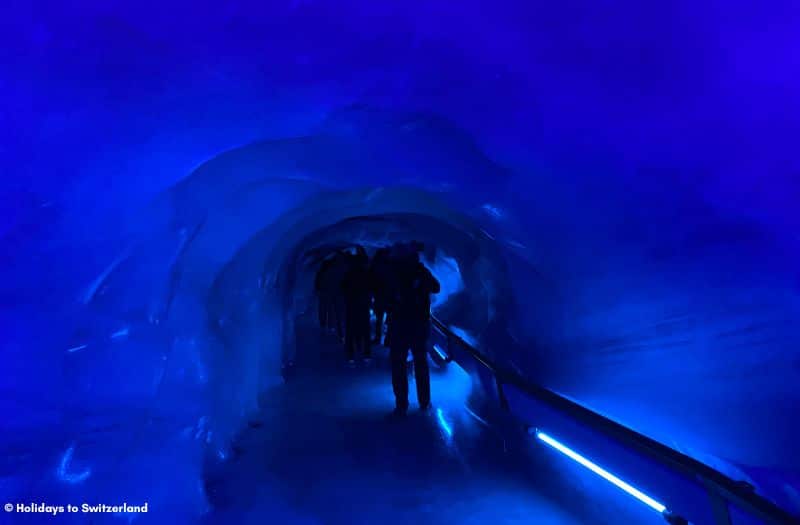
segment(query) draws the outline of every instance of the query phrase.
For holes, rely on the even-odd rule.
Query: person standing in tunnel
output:
[[[370,273],[371,291],[373,303],[373,309],[375,316],[375,337],[372,342],[376,344],[381,344],[382,340],[384,323],[384,318],[388,311],[388,307],[391,296],[390,286],[391,278],[391,267],[390,250],[387,246],[377,250],[370,264]]]
[[[345,332],[345,302],[342,285],[344,277],[348,270],[350,256],[342,251],[338,251],[331,257],[329,266],[322,276],[320,286],[323,293],[327,295],[328,299],[328,328],[335,331],[340,340],[343,340]]]
[[[330,272],[333,265],[335,256],[331,256],[323,260],[315,276],[314,287],[318,301],[318,318],[320,327],[324,330],[331,329],[334,325],[334,313],[335,291],[330,289],[328,282],[330,278]]]
[[[360,350],[365,360],[369,360],[371,356],[370,341],[370,312],[371,292],[368,255],[362,246],[357,246],[356,254],[350,257],[348,268],[342,281],[342,290],[345,301],[345,344],[348,360],[353,364],[358,350]]]
[[[440,283],[422,263],[419,258],[420,244],[414,243],[403,250],[395,265],[395,292],[392,304],[392,316],[390,328],[390,354],[393,388],[396,404],[394,415],[404,415],[408,408],[408,383],[407,362],[408,350],[412,351],[418,403],[421,410],[428,410],[431,401],[429,368],[427,357],[427,343],[430,333],[430,318],[431,294],[440,293]]]

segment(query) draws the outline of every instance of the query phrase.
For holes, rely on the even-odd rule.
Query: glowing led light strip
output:
[[[537,431],[535,436],[540,440],[583,466],[616,486],[660,513],[664,513],[667,507],[625,482],[554,439],[545,433]]]
[[[443,361],[447,361],[447,356],[445,352],[436,344],[434,344],[433,347],[434,351],[438,354]]]
[[[453,432],[452,428],[449,424],[445,419],[441,408],[438,408],[436,412],[438,421],[440,426],[446,434],[448,438],[453,436]]]

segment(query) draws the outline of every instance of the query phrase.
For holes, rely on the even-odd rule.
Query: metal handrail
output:
[[[574,402],[548,389],[533,383],[511,369],[499,365],[455,333],[436,317],[432,316],[432,325],[448,339],[448,346],[451,341],[456,343],[473,358],[493,374],[500,385],[505,384],[511,385],[533,398],[538,400],[599,432],[638,451],[676,471],[694,477],[716,496],[733,503],[768,523],[778,525],[800,525],[800,520],[764,497],[754,492],[751,486],[733,479],[712,468],[707,465]]]

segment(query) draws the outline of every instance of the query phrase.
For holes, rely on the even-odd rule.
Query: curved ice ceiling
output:
[[[479,2],[324,3],[301,1],[230,5],[78,3],[74,5],[12,4],[2,22],[2,235],[4,367],[0,374],[8,417],[3,423],[22,440],[46,423],[63,425],[67,439],[47,437],[59,479],[71,483],[93,475],[86,458],[107,453],[71,441],[86,429],[121,424],[107,414],[130,414],[123,424],[140,429],[155,407],[180,423],[173,435],[196,437],[224,455],[225,429],[254,403],[259,381],[278,375],[278,358],[260,358],[256,369],[245,351],[232,367],[209,329],[208,298],[226,265],[261,266],[261,260],[236,255],[267,250],[259,235],[288,254],[307,234],[349,217],[424,212],[481,240],[475,275],[496,276],[498,267],[510,273],[510,287],[481,292],[506,299],[507,345],[493,350],[539,381],[639,430],[769,488],[788,505],[797,505],[797,424],[790,416],[800,404],[798,232],[800,185],[795,140],[799,131],[796,5],[671,2],[657,7],[638,2],[483,3]],[[315,208],[317,224],[277,231],[284,219],[305,217],[306,205],[327,201],[338,210],[329,217]],[[243,370],[264,372],[230,391],[231,379]],[[148,451],[145,431],[118,447]],[[193,450],[173,461],[197,465]],[[287,305],[275,300],[276,320]]]

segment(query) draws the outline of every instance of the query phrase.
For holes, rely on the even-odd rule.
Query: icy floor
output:
[[[207,471],[206,481],[213,509],[206,517],[207,524],[297,523],[302,524],[512,524],[570,524],[579,522],[554,503],[539,495],[525,473],[526,463],[503,451],[503,441],[469,415],[464,405],[470,389],[469,377],[457,366],[432,371],[433,410],[427,415],[417,411],[411,383],[411,411],[406,419],[394,420],[385,417],[394,408],[386,350],[380,348],[372,365],[347,369],[339,345],[308,327],[294,376],[267,399],[262,417],[241,432],[236,457]]]

